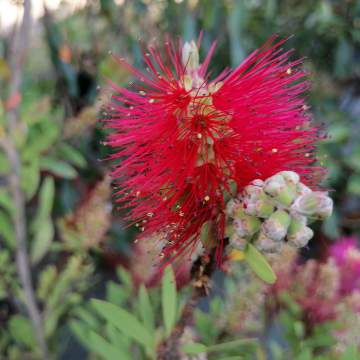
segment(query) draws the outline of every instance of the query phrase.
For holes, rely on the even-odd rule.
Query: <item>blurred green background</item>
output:
[[[302,255],[319,259],[325,257],[329,244],[343,236],[360,234],[360,0],[246,0],[134,0],[32,1],[36,14],[24,45],[16,39],[16,20],[21,21],[22,1],[0,0],[0,138],[14,150],[19,161],[17,174],[5,149],[0,152],[0,359],[35,359],[43,357],[27,311],[26,291],[16,268],[17,248],[16,224],[21,211],[30,262],[29,270],[36,303],[42,319],[43,334],[50,358],[69,359],[104,358],[86,344],[86,337],[77,341],[72,334],[86,333],[85,325],[74,319],[82,319],[88,325],[95,321],[90,312],[84,312],[84,306],[92,296],[109,299],[118,304],[127,304],[136,286],[133,282],[152,283],[151,257],[144,255],[149,249],[134,249],[132,240],[136,230],[123,228],[122,212],[111,207],[111,182],[108,176],[110,165],[105,159],[108,151],[102,144],[105,133],[98,121],[98,115],[108,96],[106,78],[126,87],[130,75],[114,61],[109,52],[125,57],[131,63],[142,68],[141,44],[162,43],[165,34],[189,40],[196,38],[203,31],[201,54],[205,56],[213,41],[218,41],[211,67],[215,74],[228,66],[235,67],[253,50],[263,44],[271,34],[277,33],[282,37],[290,37],[284,47],[296,49],[296,56],[303,57],[312,85],[308,98],[316,122],[330,135],[319,147],[319,162],[328,168],[327,186],[331,192],[336,205],[334,215],[317,229],[316,237]],[[130,341],[124,345],[131,359],[146,359],[147,354],[135,349]],[[18,190],[23,196],[23,203],[14,200],[14,176],[19,179]],[[156,290],[152,297],[155,310],[160,306]],[[17,40],[20,46],[14,60],[12,49]],[[19,76],[21,85],[13,91],[14,78]],[[256,350],[251,350],[248,357],[261,359]],[[114,343],[125,341],[112,332]],[[229,285],[230,296],[237,291]],[[212,312],[219,312],[214,303]]]

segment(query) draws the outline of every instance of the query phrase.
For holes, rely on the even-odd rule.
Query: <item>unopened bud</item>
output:
[[[269,195],[274,197],[279,195],[282,190],[287,187],[286,181],[285,180],[281,175],[277,174],[265,180],[264,189],[265,193]]]
[[[274,197],[274,199],[277,203],[287,207],[291,205],[294,201],[296,197],[296,190],[295,186],[288,186],[284,188],[283,188],[278,195]]]
[[[260,218],[268,218],[274,211],[274,205],[269,200],[265,198],[266,199],[259,199],[254,201],[248,200],[250,201],[244,201],[244,212],[249,215],[256,216]]]
[[[261,224],[260,220],[256,217],[252,216],[245,215],[236,218],[233,223],[234,229],[236,234],[241,237],[250,237],[259,231]]]
[[[282,246],[282,242],[276,241],[273,240],[268,237],[262,232],[260,232],[260,233],[254,244],[257,249],[263,252],[268,253],[276,253],[280,251]]]
[[[300,180],[300,179],[299,175],[295,172],[291,171],[282,171],[277,174],[280,175],[281,175],[287,183],[292,184],[298,184]]]
[[[299,180],[299,176],[295,173],[290,171],[284,171],[275,175],[270,178],[265,182],[264,191],[269,195],[274,198],[277,203],[284,206],[290,206],[296,198],[296,185]]]
[[[304,225],[299,223],[293,224],[293,221],[289,227],[289,231],[287,237],[289,244],[298,248],[300,248],[306,246],[311,238],[312,238],[314,234],[312,229]]]
[[[332,199],[328,196],[326,192],[310,192],[298,197],[292,206],[292,210],[297,212],[302,215],[315,219],[324,219],[328,217],[332,214],[333,207],[333,203]]]
[[[302,183],[298,183],[296,187],[296,192],[298,196],[305,195],[303,194],[311,193],[312,191],[311,189]]]
[[[238,200],[234,199],[230,199],[227,203],[226,206],[226,210],[225,208],[226,215],[233,218],[236,211],[241,205]]]
[[[245,186],[243,191],[244,197],[258,199],[264,196],[265,195],[263,191],[262,186],[255,185],[253,181],[253,184]]]
[[[236,249],[240,250],[244,250],[246,247],[247,243],[247,239],[241,237],[236,234],[233,234],[229,239],[229,244]]]
[[[243,198],[244,211],[247,215],[256,216],[262,218],[267,218],[272,214],[274,210],[274,206],[271,201],[264,192],[262,188],[256,185],[249,185],[244,188],[244,200]]]
[[[286,236],[291,220],[290,215],[286,211],[282,210],[277,210],[263,223],[262,228],[265,235],[275,241],[281,241]]]
[[[195,42],[191,40],[190,44],[189,42],[185,42],[185,43],[182,50],[182,62],[188,72],[195,70],[199,67],[199,54],[198,49]]]

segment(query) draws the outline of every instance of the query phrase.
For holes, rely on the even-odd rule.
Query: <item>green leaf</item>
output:
[[[10,170],[9,160],[4,152],[0,151],[0,174],[8,174]]]
[[[360,355],[356,345],[352,345],[348,346],[343,354],[341,355],[340,360],[358,360]]]
[[[24,191],[27,199],[31,199],[34,195],[39,185],[40,179],[40,174],[39,159],[36,157],[34,157],[22,165],[21,172],[21,187]]]
[[[190,344],[186,344],[181,347],[182,351],[187,354],[192,355],[203,353],[206,353],[207,351],[207,346],[203,344],[199,343],[188,343]]]
[[[82,154],[77,149],[66,143],[62,143],[59,148],[59,154],[63,161],[64,160],[80,168],[84,168],[86,165],[86,160]]]
[[[90,311],[86,308],[82,307],[79,307],[75,309],[74,314],[77,317],[84,323],[88,326],[94,328],[95,328],[100,325],[99,324],[98,317],[94,313]]]
[[[52,222],[50,218],[43,221],[39,228],[37,229],[32,242],[31,247],[31,259],[32,263],[36,264],[45,256],[49,249],[52,243],[54,236],[54,227]]]
[[[101,331],[104,336],[106,333],[106,338],[108,339],[110,343],[114,344],[118,347],[122,348],[123,349],[128,349],[131,345],[131,339],[130,339],[118,330],[113,324],[107,323],[105,327],[105,332]]]
[[[144,324],[150,332],[153,332],[155,328],[154,312],[150,301],[149,295],[146,288],[142,283],[139,290],[138,299],[139,303],[138,303],[140,315],[142,320]]]
[[[37,211],[36,216],[32,224],[32,232],[36,231],[36,229],[40,227],[43,221],[50,216],[53,207],[55,191],[54,179],[49,176],[44,179],[39,194],[38,207]]]
[[[92,344],[89,343],[89,339],[88,334],[90,330],[90,328],[86,325],[80,321],[76,320],[71,320],[69,323],[69,327],[71,331],[75,336],[80,343],[86,348],[90,349]]]
[[[115,345],[111,344],[106,340],[102,337],[93,331],[90,331],[89,335],[89,341],[92,345],[91,346],[92,351],[103,357],[104,359],[109,360],[118,360],[122,359],[127,360],[131,360],[127,353]]]
[[[217,241],[213,233],[213,231],[211,231],[212,226],[212,222],[210,221],[208,221],[203,224],[203,225],[200,232],[200,239],[203,245],[206,249],[211,249],[215,247],[217,242]]]
[[[48,171],[57,176],[66,179],[73,179],[77,177],[77,172],[72,166],[67,163],[63,161],[59,160],[50,157],[46,157],[41,159],[40,164],[41,169],[44,170]]]
[[[344,160],[346,164],[356,171],[360,171],[360,144],[359,144],[355,146],[352,152],[349,156],[344,157]]]
[[[347,124],[338,122],[329,126],[327,130],[328,136],[328,138],[323,142],[326,143],[339,143],[343,142],[347,140],[349,136],[349,128]]]
[[[118,267],[116,270],[116,273],[123,286],[127,287],[130,290],[128,291],[132,291],[133,287],[132,278],[130,274],[127,270],[122,267]]]
[[[312,353],[310,349],[303,349],[301,353],[301,354],[296,357],[296,360],[312,360],[313,356],[312,358]]]
[[[115,305],[108,302],[95,299],[92,299],[91,302],[96,311],[102,316],[110,323],[116,327],[125,335],[133,339],[143,346],[149,350],[154,351],[154,340],[153,334],[151,334],[143,324],[141,324],[137,318],[125,310]]]
[[[356,195],[360,195],[360,174],[354,174],[350,176],[350,177],[347,184],[347,190],[348,192]]]
[[[10,196],[8,191],[4,189],[0,189],[0,207],[1,207],[5,210],[11,215],[14,215],[16,211],[16,210],[13,199]]]
[[[126,288],[112,281],[108,281],[106,285],[106,299],[110,302],[116,305],[122,305],[131,295],[127,290]]]
[[[79,321],[72,320],[69,324],[70,329],[77,338],[82,345],[86,348],[92,352],[97,354],[101,356],[106,360],[111,359],[118,360],[122,359],[127,360],[131,360],[127,352],[120,349],[118,345],[114,345],[110,343],[92,330]]]
[[[164,272],[164,275],[162,281],[162,305],[163,317],[166,335],[169,336],[174,326],[176,321],[177,305],[177,297],[176,284],[173,271],[171,266],[167,266]]]
[[[12,336],[19,344],[23,344],[32,349],[36,347],[36,340],[34,336],[34,332],[29,319],[23,316],[19,315],[15,315],[10,318],[9,323],[9,331]]]
[[[12,221],[9,215],[3,211],[0,210],[0,235],[4,240],[9,248],[14,249],[16,245],[15,231],[14,228]]]
[[[264,281],[269,284],[274,284],[276,280],[276,275],[264,256],[251,244],[248,244],[245,250],[245,260],[256,275]]]

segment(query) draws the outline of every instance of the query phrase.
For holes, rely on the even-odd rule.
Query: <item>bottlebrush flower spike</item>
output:
[[[281,46],[285,40],[278,41],[273,36],[263,47],[255,51],[234,70],[227,69],[210,81],[208,67],[215,47],[214,43],[203,63],[199,63],[198,44],[165,42],[164,51],[150,46],[143,56],[148,71],[137,70],[120,57],[117,61],[129,70],[137,80],[127,89],[112,84],[114,93],[104,121],[113,132],[108,139],[108,144],[115,149],[112,159],[118,159],[118,164],[114,166],[113,177],[119,181],[118,201],[130,209],[127,219],[137,224],[141,231],[140,239],[155,233],[167,233],[168,242],[162,253],[164,261],[192,252],[196,247],[204,223],[216,230],[217,257],[222,257],[225,221],[225,193],[231,191],[230,183],[236,183],[238,192],[254,179],[265,179],[282,170],[296,171],[308,185],[317,184],[322,172],[320,167],[314,166],[314,144],[318,139],[318,129],[310,123],[310,118],[302,94],[310,87],[299,60],[288,60],[292,51],[282,51]]]

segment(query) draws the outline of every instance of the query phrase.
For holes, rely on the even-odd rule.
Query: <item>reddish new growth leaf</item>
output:
[[[254,178],[264,179],[282,170],[296,171],[308,185],[317,183],[321,169],[314,165],[314,144],[318,139],[318,129],[312,125],[303,96],[309,85],[299,60],[292,61],[288,59],[292,51],[284,51],[280,48],[284,41],[276,41],[274,36],[261,48],[255,51],[234,70],[227,69],[214,79],[209,79],[207,70],[215,46],[213,44],[202,65],[198,60],[198,46],[194,42],[185,44],[165,42],[164,52],[151,46],[144,55],[146,71],[136,70],[123,59],[117,60],[135,76],[136,80],[128,89],[112,84],[114,92],[105,122],[112,131],[107,143],[116,150],[111,158],[119,160],[114,167],[113,176],[119,183],[118,201],[130,209],[127,219],[136,224],[141,231],[139,239],[158,233],[165,238],[161,256],[167,261],[179,255],[191,253],[198,242],[202,227],[206,223],[216,230],[218,258],[223,253],[225,196],[236,182],[238,192]]]

